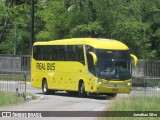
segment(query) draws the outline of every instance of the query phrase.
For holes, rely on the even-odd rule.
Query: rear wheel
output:
[[[42,89],[43,93],[47,95],[51,93],[51,89],[50,91],[48,88],[47,80],[43,80],[42,85]]]
[[[79,96],[83,98],[87,96],[87,93],[85,91],[85,86],[83,82],[81,82],[79,86]]]

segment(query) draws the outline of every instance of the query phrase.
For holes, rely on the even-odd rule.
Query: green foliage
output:
[[[121,41],[128,45],[132,53],[136,54],[139,58],[151,58],[160,57],[160,1],[158,0],[108,0],[40,0],[35,3],[35,35],[36,41],[45,41],[59,39],[77,37],[99,37],[103,38],[116,39]],[[13,52],[15,36],[15,28],[17,27],[18,31],[17,40],[17,54],[29,54],[29,39],[30,30],[29,32],[30,24],[30,6],[26,4],[15,6],[9,8],[3,4],[2,0],[0,3],[0,10],[3,11],[0,15],[0,24],[4,25],[5,21],[7,21],[7,27],[5,31],[5,36],[3,40],[0,45],[1,53],[8,53],[12,54]],[[4,31],[4,27],[0,27],[0,32]]]
[[[2,30],[1,33],[5,32],[4,33],[4,37],[1,42],[0,47],[1,54],[2,53],[13,54],[15,42],[16,42],[16,48],[17,54],[29,54],[29,36],[29,30],[30,20],[28,16],[29,12],[29,6],[25,4],[23,5],[16,6],[9,8],[6,6],[4,6],[5,13],[6,14],[2,16],[0,20],[1,24],[4,25],[1,29]],[[3,3],[1,2],[0,2],[1,4]]]
[[[0,1],[0,12],[1,10],[0,14],[0,18],[2,18],[7,17],[7,9],[4,3],[5,2]]]
[[[98,34],[102,31],[103,31],[103,29],[101,25],[98,21],[94,21],[96,22],[90,22],[87,24],[76,25],[70,32],[72,38],[73,37],[78,37],[76,36],[81,37],[97,37]]]

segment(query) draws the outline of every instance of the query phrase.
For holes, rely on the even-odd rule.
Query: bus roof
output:
[[[112,49],[121,50],[128,50],[129,48],[123,43],[119,41],[110,39],[96,38],[72,38],[70,39],[65,39],[57,40],[42,42],[35,42],[34,45],[89,45],[95,48],[103,49],[107,49],[114,50]]]

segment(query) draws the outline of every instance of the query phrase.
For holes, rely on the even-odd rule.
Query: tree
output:
[[[49,9],[45,9],[43,12],[43,20],[44,20],[46,24],[45,26],[45,30],[40,32],[37,36],[37,38],[39,38],[43,36],[46,37],[46,36],[51,37],[47,39],[58,39],[62,38],[79,37],[98,37],[98,33],[103,30],[99,21],[96,21],[96,18],[95,9],[94,9],[92,0],[81,1],[83,0],[76,1],[70,0],[72,1],[50,1],[49,5],[46,7]]]
[[[3,4],[3,11],[4,9],[6,11],[1,15],[6,17],[5,18],[7,22],[6,28],[4,33],[3,33],[5,37],[3,39],[1,42],[0,47],[1,53],[13,54],[14,52],[14,46],[15,40],[16,38],[17,48],[17,54],[29,54],[29,21],[30,20],[28,16],[29,12],[29,6],[26,4],[15,6],[8,8],[7,5],[6,7],[2,1],[1,4]],[[0,21],[3,21],[4,18],[2,17]],[[15,35],[16,31],[18,31],[17,33],[19,34]],[[1,24],[5,24],[5,21],[4,23]],[[5,15],[3,14],[5,13]]]
[[[121,41],[125,43],[130,48],[131,52],[135,54],[141,58],[151,58],[160,57],[160,18],[159,20],[160,12],[160,1],[156,0],[150,1],[152,0],[40,0],[35,3],[35,29],[36,41],[43,41],[59,39],[75,37],[98,37],[103,38],[116,39]],[[5,12],[0,14],[1,18],[0,22],[1,26],[5,26],[0,28],[1,32],[5,30],[1,28],[6,28],[5,32],[5,36],[0,36],[3,41],[0,46],[1,53],[13,53],[13,44],[16,28],[18,29],[17,42],[18,54],[28,54],[29,49],[29,26],[30,21],[29,14],[30,8],[27,3],[14,6],[8,9],[0,1],[0,9]],[[6,17],[8,25],[6,26],[5,25]]]

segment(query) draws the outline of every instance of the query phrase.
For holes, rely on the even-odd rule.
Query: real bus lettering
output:
[[[45,63],[37,63],[36,68],[38,70],[46,70],[45,65]]]
[[[46,64],[45,63],[38,63],[36,64],[36,68],[37,70],[55,70],[55,63],[46,63]],[[47,64],[47,65],[46,64]]]
[[[55,70],[55,63],[47,63],[47,70]]]

